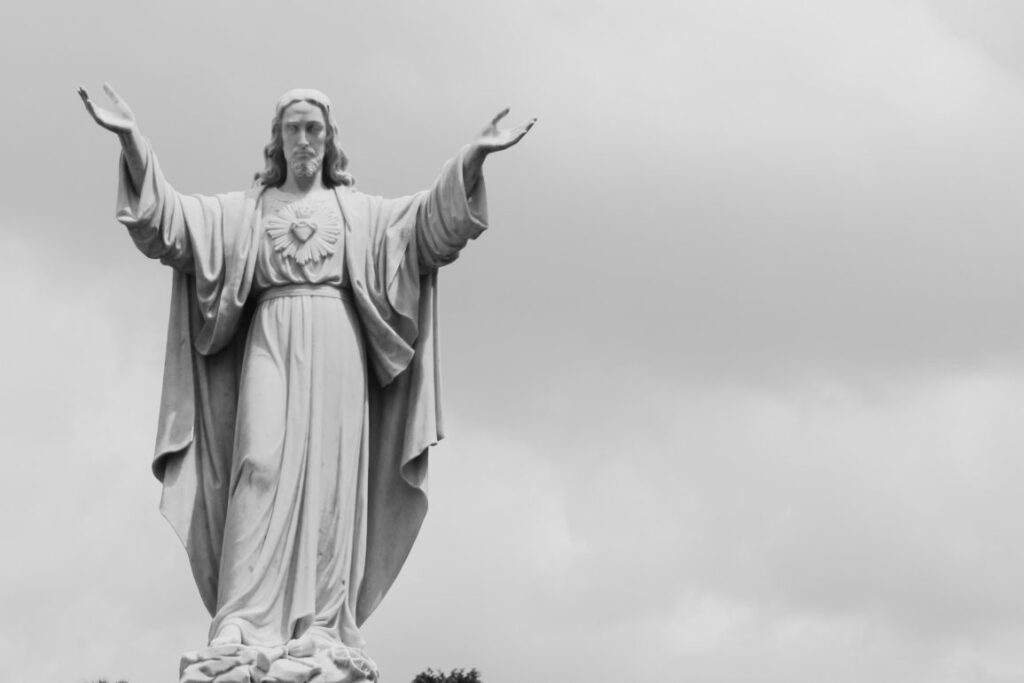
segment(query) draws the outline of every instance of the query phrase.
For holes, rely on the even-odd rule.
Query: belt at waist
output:
[[[349,295],[347,290],[334,285],[321,285],[295,284],[289,285],[276,286],[265,290],[259,294],[258,299],[259,303],[275,298],[299,296],[307,296],[322,297],[349,300]]]

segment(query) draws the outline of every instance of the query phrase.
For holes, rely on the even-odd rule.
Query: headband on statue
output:
[[[301,101],[311,101],[323,106],[329,115],[332,108],[332,104],[329,98],[322,92],[316,89],[300,88],[296,88],[285,93],[278,101],[276,111],[280,115],[290,104]]]

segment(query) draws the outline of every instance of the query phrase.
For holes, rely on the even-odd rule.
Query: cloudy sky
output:
[[[540,118],[521,145],[486,162],[492,228],[441,276],[447,439],[432,455],[431,514],[401,578],[365,630],[386,681],[402,682],[426,668],[479,667],[487,680],[947,683],[1024,681],[1024,278],[1019,267],[1024,247],[1024,6],[1013,0],[523,0],[519,2],[314,0],[305,3],[61,1],[17,10],[0,30],[4,68],[0,232],[5,318],[0,376],[0,540],[0,653],[6,681],[78,683],[103,676],[143,683],[174,680],[179,654],[203,644],[208,622],[177,539],[157,511],[159,487],[150,472],[171,273],[137,253],[113,216],[118,143],[84,113],[74,88],[110,81],[130,104],[178,191],[210,193],[245,187],[259,166],[276,97],[295,85],[321,88],[333,98],[360,189],[377,194],[404,195],[428,186],[442,164],[504,105],[511,123]]]

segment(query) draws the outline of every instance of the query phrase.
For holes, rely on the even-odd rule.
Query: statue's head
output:
[[[255,179],[265,187],[278,187],[284,183],[290,172],[300,176],[320,173],[325,187],[335,187],[341,185],[350,186],[354,184],[354,179],[346,170],[348,160],[340,145],[338,126],[332,114],[332,106],[328,97],[320,91],[311,89],[295,89],[284,94],[278,101],[273,119],[271,140],[264,150],[265,166],[263,171],[256,174]]]

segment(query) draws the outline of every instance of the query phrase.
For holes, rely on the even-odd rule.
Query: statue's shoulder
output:
[[[257,210],[260,197],[263,191],[263,187],[254,187],[249,189],[209,195],[199,195],[197,196],[205,214],[211,217],[218,216],[225,228],[233,230],[250,223],[250,219]]]
[[[221,196],[231,198],[227,201],[253,202],[257,202],[267,189],[267,187],[259,183],[257,183],[246,190],[227,193]]]
[[[349,198],[355,200],[361,200],[371,196],[352,186],[339,185],[333,188],[336,193],[341,197]]]
[[[382,201],[381,197],[365,193],[359,190],[349,186],[338,186],[333,188],[340,202],[344,207],[356,210],[365,210],[377,204]]]
[[[202,204],[219,204],[223,207],[236,207],[241,206],[249,202],[257,201],[263,189],[262,187],[254,187],[247,190],[234,191],[209,195],[200,194],[194,195]]]
[[[387,198],[377,194],[363,191],[354,185],[338,185],[333,189],[340,194],[369,201],[380,201]]]

